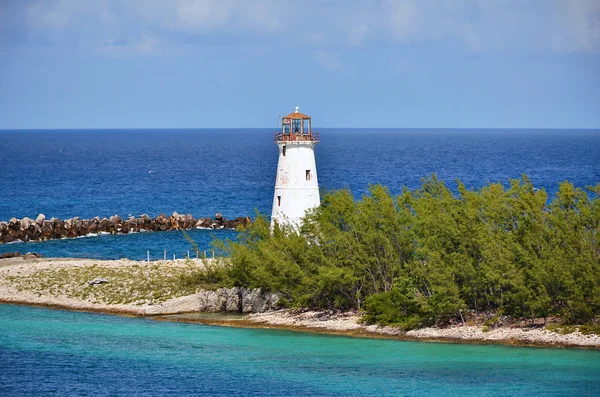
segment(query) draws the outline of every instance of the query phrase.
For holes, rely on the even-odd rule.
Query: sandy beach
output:
[[[274,303],[254,293],[248,293],[248,299],[244,298],[244,311],[257,311],[237,318],[223,318],[186,315],[192,313],[217,312],[223,309],[234,311],[238,308],[233,290],[202,291],[184,281],[205,264],[200,260],[184,260],[147,262],[123,259],[119,260],[108,260],[53,258],[19,258],[0,259],[0,302],[5,303],[34,305],[67,310],[87,311],[136,316],[152,316],[158,320],[191,322],[236,327],[275,328],[366,337],[469,343],[486,343],[556,347],[574,347],[600,349],[600,335],[584,334],[575,329],[568,333],[560,333],[541,327],[508,326],[489,329],[477,324],[457,325],[444,328],[430,327],[405,332],[397,328],[362,324],[359,313],[331,313],[310,311],[268,310]]]

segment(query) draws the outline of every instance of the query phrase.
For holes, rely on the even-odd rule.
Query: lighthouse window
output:
[[[312,177],[311,172],[310,170],[306,170],[306,180],[309,181],[310,181]]]
[[[285,156],[286,154],[286,146],[283,146],[282,149],[282,155]]]
[[[277,196],[278,206],[281,206],[281,196]]]
[[[302,124],[302,120],[300,119],[292,119],[292,125],[293,133],[297,134],[301,132]]]

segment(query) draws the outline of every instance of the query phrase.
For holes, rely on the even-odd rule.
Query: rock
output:
[[[42,234],[41,239],[44,240],[50,239],[52,237],[53,229],[53,223],[49,221],[44,221],[42,227]]]
[[[122,224],[120,229],[119,232],[122,233],[127,234],[132,228],[131,222],[127,221]]]
[[[260,289],[250,290],[243,288],[220,288],[214,291],[201,291],[197,293],[198,301],[198,311],[215,312],[239,312],[240,308],[244,313],[256,313],[265,311],[275,307],[279,300],[279,296],[273,293],[263,294]]]
[[[195,226],[197,228],[211,228],[212,223],[212,219],[210,218],[200,218],[197,222]]]
[[[43,256],[41,254],[28,252],[24,256],[23,254],[23,259],[33,259],[42,258]]]
[[[92,285],[98,285],[106,283],[108,283],[108,279],[106,278],[96,278],[92,280],[87,284]]]
[[[218,213],[215,215],[215,219],[212,226],[214,227],[212,228],[219,228],[223,227],[226,221],[225,217],[222,216],[222,214]]]
[[[16,257],[20,257],[23,255],[19,252],[7,252],[0,255],[0,259],[6,259]]]
[[[177,213],[172,214],[167,220],[168,224],[171,229],[178,229],[180,228],[179,221],[179,217],[174,215]]]
[[[98,231],[99,231],[103,232],[108,231],[109,222],[107,218],[102,218],[99,223],[98,227]]]
[[[24,217],[20,222],[20,229],[22,230],[26,230],[30,227],[33,222],[33,220],[27,217]]]
[[[219,213],[216,214],[215,219],[209,218],[196,219],[190,214],[182,215],[175,212],[167,219],[163,213],[152,220],[147,214],[142,214],[139,219],[131,216],[125,221],[115,214],[109,218],[101,218],[97,216],[89,220],[76,217],[64,220],[53,217],[47,220],[44,214],[39,214],[35,220],[26,217],[22,219],[12,218],[7,222],[0,222],[0,243],[6,243],[16,241],[44,240],[83,236],[92,233],[124,233],[144,231],[152,231],[175,230],[197,228],[209,228],[218,229],[227,228],[234,229],[242,225],[246,226],[252,222],[249,217],[239,217],[233,220],[228,220]]]
[[[95,218],[91,220],[88,226],[88,233],[97,233],[98,231],[99,221],[95,221],[97,220]]]
[[[198,296],[200,311],[216,312],[229,311],[238,312],[238,297],[237,288],[220,288],[215,291],[201,291],[197,294]]]
[[[244,313],[257,313],[266,311],[276,307],[279,300],[279,295],[272,293],[262,293],[260,289],[256,289],[249,291],[241,287],[242,299],[242,307]]]
[[[40,213],[37,217],[35,222],[39,225],[41,226],[45,220],[46,219],[45,215]]]

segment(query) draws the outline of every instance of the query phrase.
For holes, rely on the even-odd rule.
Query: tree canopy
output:
[[[535,188],[527,177],[510,181],[509,188],[497,182],[472,191],[458,181],[458,193],[454,194],[433,175],[422,180],[422,187],[413,191],[406,189],[398,196],[392,196],[386,187],[371,185],[368,194],[356,200],[348,189],[325,192],[321,206],[308,213],[300,230],[278,225],[272,230],[265,216],[258,216],[254,223],[240,232],[236,241],[220,242],[230,260],[219,270],[212,269],[206,277],[217,283],[279,292],[284,305],[319,309],[362,310],[367,323],[393,324],[408,328],[423,326],[462,317],[463,311],[490,312],[521,318],[557,316],[570,323],[586,323],[599,316],[600,307],[600,185],[582,190],[567,182],[561,183],[555,197],[549,200],[546,192]]]

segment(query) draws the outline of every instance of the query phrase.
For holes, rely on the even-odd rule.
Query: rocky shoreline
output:
[[[82,219],[75,217],[64,220],[57,218],[46,219],[45,214],[39,214],[35,220],[27,217],[20,219],[12,218],[7,222],[0,222],[0,243],[8,243],[18,241],[42,241],[54,239],[72,238],[94,234],[126,234],[131,232],[179,230],[187,230],[195,228],[218,229],[235,229],[240,226],[246,226],[253,221],[248,217],[238,217],[229,221],[218,212],[214,218],[195,218],[190,214],[182,215],[175,212],[168,217],[162,214],[154,218],[144,214],[137,217],[131,216],[127,219],[123,219],[116,215],[106,218],[95,217],[91,219]]]
[[[443,328],[431,327],[405,332],[397,328],[362,324],[360,314],[352,312],[345,313],[281,310],[276,308],[278,297],[274,294],[265,294],[260,291],[234,288],[211,290],[199,290],[188,285],[186,278],[193,277],[194,271],[208,264],[211,260],[182,260],[149,262],[125,260],[101,261],[85,259],[36,258],[31,256],[0,259],[0,303],[23,304],[70,310],[137,316],[149,316],[157,320],[207,324],[212,325],[251,328],[269,328],[375,338],[463,343],[473,343],[552,347],[574,347],[600,350],[600,335],[586,335],[578,331],[562,334],[540,326],[532,327],[513,325],[489,329],[483,325],[457,324]],[[223,318],[201,315],[208,312],[241,311],[248,314],[234,318]]]
[[[405,332],[397,328],[362,324],[359,315],[355,313],[333,313],[309,311],[296,313],[285,310],[279,310],[246,315],[245,319],[252,323],[256,323],[265,327],[274,327],[299,330],[306,329],[312,331],[356,336],[379,337],[392,339],[463,343],[516,345],[521,346],[554,347],[573,347],[600,350],[600,335],[587,335],[577,331],[566,334],[562,334],[540,327],[534,327],[504,326],[489,330],[483,325],[454,325],[443,328],[437,327],[422,328]]]

